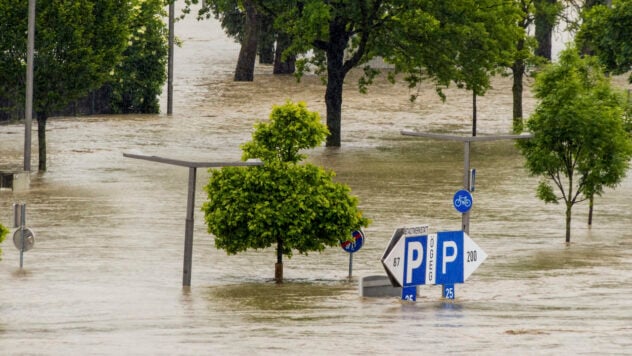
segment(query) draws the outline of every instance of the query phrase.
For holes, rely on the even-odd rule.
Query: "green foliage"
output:
[[[538,184],[536,196],[542,200],[546,203],[550,203],[557,204],[559,203],[559,198],[555,194],[554,189],[548,181],[542,181]]]
[[[519,144],[526,159],[526,165],[531,174],[548,178],[560,192],[561,196],[554,196],[552,187],[545,181],[538,188],[538,197],[548,203],[563,200],[567,208],[567,242],[570,238],[570,211],[573,205],[602,192],[605,187],[615,187],[625,175],[632,155],[632,143],[623,125],[624,107],[624,99],[622,93],[616,91],[604,75],[595,59],[590,57],[580,58],[575,49],[571,48],[562,52],[559,63],[548,67],[536,77],[535,95],[540,101],[534,113],[527,122],[527,129],[536,136]]]
[[[412,5],[393,18],[396,31],[388,32],[384,42],[380,46],[386,59],[396,66],[397,71],[407,73],[406,78],[412,88],[425,78],[432,78],[436,80],[438,93],[443,97],[441,88],[447,86],[452,82],[469,90],[473,90],[476,95],[483,95],[490,86],[489,77],[509,66],[516,55],[516,42],[524,36],[524,30],[517,25],[521,14],[515,3],[495,0],[439,1],[417,0],[412,2],[403,1],[401,6]]]
[[[128,29],[129,0],[86,0],[82,1],[60,0],[38,0],[35,23],[36,27],[34,64],[33,109],[38,119],[38,136],[39,166],[40,170],[46,170],[46,121],[50,114],[63,108],[71,102],[86,95],[103,84],[114,67],[120,60],[122,52],[127,47]],[[0,24],[2,24],[0,40],[0,97],[7,98],[16,105],[21,105],[25,97],[27,13],[28,1],[10,0],[0,0]]]
[[[163,8],[164,0],[134,0],[131,8],[128,43],[121,60],[112,72],[108,84],[111,90],[110,106],[113,113],[159,113],[158,97],[166,80],[165,68],[168,54],[168,29],[164,20],[166,14]]]
[[[614,0],[611,9],[603,5],[593,7],[581,15],[584,21],[576,38],[579,47],[587,48],[594,52],[606,69],[615,74],[620,74],[628,72],[632,69],[632,0]],[[628,79],[632,84],[632,74]]]
[[[242,145],[243,159],[258,158],[265,162],[285,162],[296,163],[307,157],[298,151],[315,147],[322,143],[328,134],[328,130],[320,121],[319,113],[308,111],[304,102],[293,104],[289,102],[282,106],[274,106],[268,122],[260,122],[255,125],[255,130],[252,141]]]
[[[9,230],[1,224],[0,225],[0,244],[2,243],[9,232]],[[1,257],[2,251],[0,248],[0,259],[1,261]]]
[[[34,63],[34,111],[47,114],[64,107],[70,102],[86,94],[104,83],[110,71],[119,60],[127,42],[128,1],[118,0],[96,1],[63,1],[39,0],[37,4],[35,47],[36,51]],[[0,30],[2,34],[0,38],[0,95],[16,99],[15,104],[23,103],[25,81],[26,63],[27,1],[9,0],[0,0]]]
[[[213,170],[207,186],[208,200],[202,207],[209,232],[215,235],[216,247],[232,254],[252,249],[262,249],[276,244],[283,254],[291,258],[293,249],[304,255],[311,251],[321,251],[328,246],[335,246],[342,240],[349,240],[351,231],[368,225],[369,220],[363,217],[357,206],[358,199],[351,195],[349,187],[333,181],[334,173],[310,164],[298,164],[304,155],[298,154],[299,150],[315,147],[323,142],[327,132],[317,113],[307,111],[304,103],[294,104],[289,102],[274,108],[269,122],[257,124],[252,141],[243,145],[244,158],[260,158],[264,164],[257,167],[226,167],[219,170]]]

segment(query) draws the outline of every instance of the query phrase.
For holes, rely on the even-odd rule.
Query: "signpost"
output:
[[[14,232],[13,239],[14,245],[20,252],[20,261],[19,259],[20,269],[24,268],[23,267],[23,254],[33,248],[35,240],[35,235],[33,231],[25,226],[26,214],[26,204],[21,204],[17,203],[13,204],[14,216],[14,227],[19,229]]]
[[[349,253],[349,273],[348,277],[351,278],[352,274],[353,254],[362,248],[364,243],[365,237],[364,233],[360,230],[352,231],[352,236],[354,239],[354,241],[342,241],[341,246],[343,250]]]
[[[532,134],[512,135],[473,136],[465,136],[449,135],[430,133],[426,133],[411,131],[401,131],[401,135],[443,140],[464,142],[464,174],[463,189],[466,190],[473,191],[475,172],[470,169],[470,150],[471,142],[493,141],[511,139],[528,139],[534,136]],[[470,217],[469,211],[462,213],[462,229],[465,233],[469,233]]]
[[[439,232],[435,234],[398,234],[397,229],[382,258],[382,263],[393,285],[402,287],[402,300],[415,300],[415,294],[411,288],[421,285],[429,285],[440,284],[444,286],[442,295],[450,300],[454,298],[454,284],[464,282],[482,263],[488,256],[464,231]]]

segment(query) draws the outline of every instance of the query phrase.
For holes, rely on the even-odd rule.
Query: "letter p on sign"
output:
[[[455,241],[446,241],[443,243],[442,268],[442,274],[446,274],[447,270],[446,272],[447,263],[453,262],[456,260],[458,252],[457,245]],[[447,254],[449,249],[451,250],[451,254]]]
[[[417,241],[412,241],[407,244],[406,283],[409,284],[413,282],[413,271],[421,266],[423,262],[423,246],[421,242]]]

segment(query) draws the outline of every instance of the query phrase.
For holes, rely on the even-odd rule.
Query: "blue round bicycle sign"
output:
[[[469,211],[472,207],[473,201],[471,193],[467,190],[463,189],[458,191],[454,194],[453,201],[454,208],[461,213],[465,213]]]
[[[364,243],[365,238],[364,234],[361,230],[357,230],[352,232],[353,241],[345,241],[341,242],[341,246],[343,250],[349,253],[354,253],[361,249]]]

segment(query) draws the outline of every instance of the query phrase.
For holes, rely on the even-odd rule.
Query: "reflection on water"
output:
[[[632,241],[630,214],[631,177],[596,201],[594,227],[586,227],[587,207],[579,204],[574,210],[572,245],[564,245],[563,207],[543,204],[533,196],[537,179],[526,175],[522,159],[511,142],[475,143],[472,150],[472,166],[478,169],[470,236],[490,255],[465,284],[456,286],[456,299],[452,304],[441,300],[439,286],[421,287],[417,304],[403,303],[398,298],[366,299],[357,296],[358,276],[384,273],[379,260],[395,227],[427,222],[433,231],[458,229],[461,219],[450,204],[451,195],[462,186],[463,144],[402,137],[398,131],[407,129],[468,132],[470,95],[451,89],[444,105],[429,87],[415,104],[408,103],[407,87],[380,82],[366,95],[356,94],[352,82],[345,92],[342,149],[317,148],[310,152],[310,161],[337,171],[337,180],[350,185],[373,224],[366,231],[367,243],[354,257],[353,279],[348,281],[348,255],[338,248],[285,260],[285,285],[273,284],[275,253],[272,249],[229,256],[216,249],[204,226],[201,208],[208,172],[198,171],[192,289],[181,289],[187,169],[123,158],[125,152],[210,161],[236,160],[241,156],[239,145],[249,139],[254,121],[267,117],[272,105],[288,100],[306,100],[310,108],[324,112],[323,89],[317,78],[307,78],[299,85],[290,77],[274,77],[262,66],[254,83],[232,83],[231,72],[238,48],[209,23],[180,22],[185,42],[176,59],[176,100],[173,118],[161,115],[64,118],[49,120],[49,172],[34,174],[29,192],[0,191],[0,222],[9,225],[14,200],[27,202],[27,225],[37,233],[36,247],[25,254],[23,272],[18,269],[18,253],[7,238],[0,268],[0,354],[289,354],[502,353],[625,353],[632,349]],[[494,89],[479,102],[481,132],[509,132],[511,105],[510,78],[497,78]],[[22,126],[0,126],[0,167],[22,162]],[[532,97],[524,101],[533,108]]]

